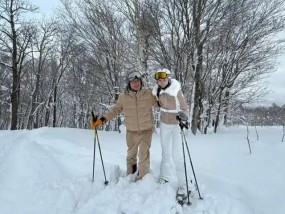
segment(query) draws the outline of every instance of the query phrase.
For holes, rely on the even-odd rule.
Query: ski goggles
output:
[[[154,78],[156,79],[154,80],[163,79],[167,78],[168,74],[166,72],[163,71],[155,73]]]
[[[134,72],[130,73],[127,77],[129,81],[131,81],[135,79],[139,79],[143,77],[142,76],[139,72]]]

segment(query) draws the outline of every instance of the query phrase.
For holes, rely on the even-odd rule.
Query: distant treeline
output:
[[[273,102],[272,106],[264,107],[259,106],[257,107],[240,107],[239,115],[243,115],[242,118],[234,117],[232,117],[232,123],[235,124],[239,124],[243,123],[243,124],[247,123],[248,125],[259,126],[268,126],[285,125],[285,105],[281,106],[279,106],[274,103]]]

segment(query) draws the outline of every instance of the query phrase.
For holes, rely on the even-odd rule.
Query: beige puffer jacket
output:
[[[152,107],[157,107],[157,102],[155,96],[153,96],[150,89],[142,89],[136,93],[132,91],[128,91],[123,94],[120,94],[117,101],[113,107],[103,115],[107,120],[111,120],[121,112],[124,112],[125,119],[124,121],[126,128],[130,131],[137,131],[139,132],[153,128],[153,120]]]
[[[167,124],[178,124],[178,122],[176,118],[176,114],[180,111],[182,111],[185,115],[189,116],[189,108],[185,100],[183,93],[182,94],[180,83],[176,80],[171,78],[171,82],[170,86],[165,89],[161,89],[159,95],[158,99],[160,106],[160,121]],[[153,95],[157,96],[158,85],[156,85],[153,89],[152,91]]]

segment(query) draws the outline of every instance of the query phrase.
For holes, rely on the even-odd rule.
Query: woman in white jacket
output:
[[[182,111],[185,115],[189,115],[189,108],[186,102],[183,94],[181,90],[181,84],[176,80],[169,77],[171,73],[168,69],[163,69],[155,72],[155,79],[157,83],[153,89],[152,92],[157,98],[160,109],[160,138],[162,149],[162,158],[160,168],[160,175],[159,182],[162,183],[169,182],[173,180],[171,176],[171,157],[175,165],[176,172],[178,183],[178,189],[184,189],[186,194],[185,186],[186,186],[184,166],[182,145],[181,138],[179,123],[176,118],[178,113]]]

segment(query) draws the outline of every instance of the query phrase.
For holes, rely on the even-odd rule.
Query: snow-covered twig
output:
[[[281,142],[285,141],[284,140],[285,132],[285,125],[283,125],[283,134]]]
[[[257,142],[259,140],[259,136],[256,125],[255,127],[255,130],[257,138]]]
[[[250,154],[252,153],[251,150],[249,138],[249,128],[247,123],[247,139],[249,148]]]

